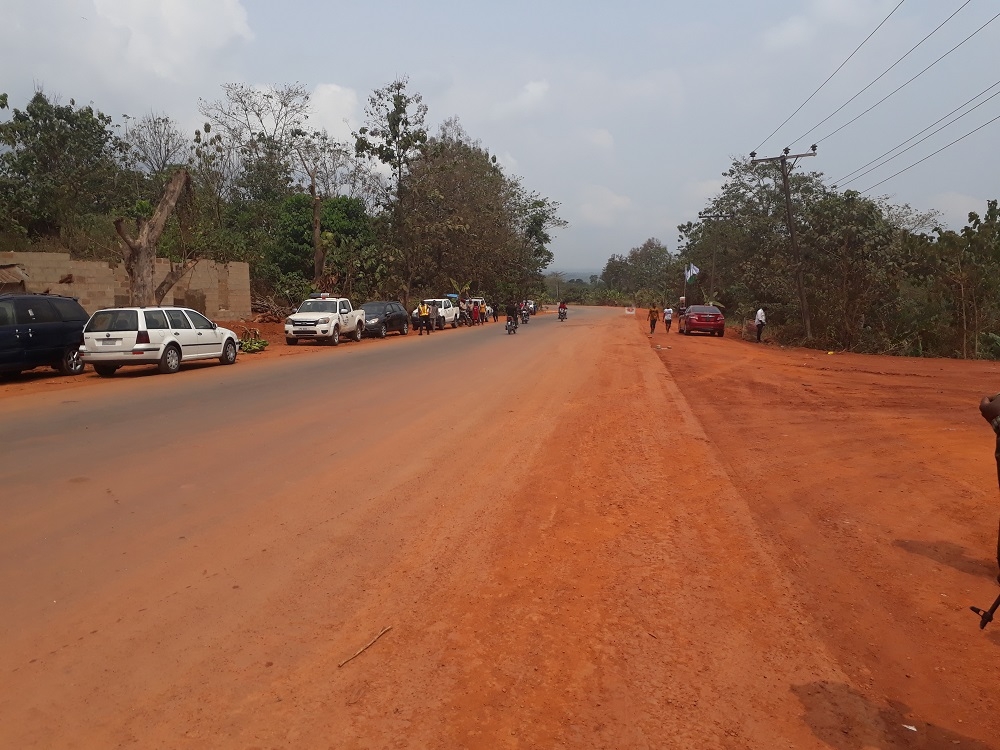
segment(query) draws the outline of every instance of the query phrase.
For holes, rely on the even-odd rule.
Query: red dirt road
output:
[[[1000,623],[981,632],[968,604],[988,605],[997,593],[992,555],[999,503],[990,430],[975,410],[981,393],[1000,390],[1000,367],[994,364],[835,355],[713,338],[644,333],[645,322],[613,311],[573,310],[565,325],[543,316],[512,338],[480,329],[314,352],[334,364],[364,367],[375,347],[397,347],[402,356],[439,345],[443,362],[463,374],[448,391],[398,392],[381,387],[376,360],[353,400],[330,413],[359,437],[335,447],[318,467],[287,468],[303,451],[300,434],[317,426],[316,405],[266,409],[199,436],[189,459],[208,443],[240,467],[225,489],[204,485],[196,473],[148,507],[126,497],[91,517],[85,507],[113,489],[144,486],[131,461],[120,476],[38,480],[47,501],[16,517],[1,497],[0,594],[10,606],[0,628],[0,748],[825,748],[1000,748],[997,695]],[[0,393],[0,425],[31,407],[54,409],[61,391],[43,382]],[[240,365],[156,378],[124,378],[122,397],[137,398],[162,382],[205,384]],[[305,359],[272,357],[245,373],[280,378]],[[483,345],[472,359],[447,361],[448,336]],[[0,456],[0,487],[29,492]],[[66,391],[74,401],[91,391],[105,397],[117,380]],[[175,460],[184,460],[184,436],[161,432]],[[436,451],[432,436],[445,428],[456,449]],[[360,656],[338,667],[388,625],[392,628]],[[94,495],[59,496],[76,479]],[[401,441],[412,447],[397,461],[384,459]]]

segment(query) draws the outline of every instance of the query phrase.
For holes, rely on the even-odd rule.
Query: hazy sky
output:
[[[452,115],[531,188],[562,203],[562,216],[571,223],[554,239],[555,269],[600,269],[611,253],[624,252],[654,235],[675,248],[678,223],[692,220],[718,188],[732,157],[749,153],[823,82],[896,6],[899,0],[688,0],[684,2],[509,0],[505,3],[276,0],[0,0],[0,90],[9,93],[12,106],[23,107],[35,87],[78,103],[90,102],[113,117],[165,111],[190,131],[199,124],[198,98],[217,99],[223,82],[258,84],[301,82],[314,91],[315,121],[342,138],[359,125],[368,93],[400,75],[409,75],[412,90],[423,93],[433,127]],[[819,155],[802,163],[836,180],[903,141],[1000,80],[1000,18],[872,112],[830,138],[820,140],[930,64],[1000,12],[1000,3],[984,0],[906,0],[884,26],[802,111],[758,151],[771,156],[787,145],[800,152],[819,140]],[[921,209],[939,209],[953,228],[997,194],[999,121],[872,191]],[[1000,114],[1000,97],[850,187],[863,190]],[[956,16],[863,95],[807,137],[797,140],[881,73],[964,3]]]

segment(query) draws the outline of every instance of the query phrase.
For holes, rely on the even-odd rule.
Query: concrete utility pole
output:
[[[712,292],[714,296],[719,291],[716,278],[716,256],[717,242],[712,241],[712,268],[711,272],[712,284]],[[698,215],[700,220],[712,220],[731,219],[735,218],[735,214],[711,214],[699,213]]]
[[[814,143],[811,147],[811,152],[800,154],[789,154],[790,149],[786,146],[781,156],[756,159],[756,152],[750,152],[751,164],[755,164],[767,162],[780,162],[786,205],[786,213],[791,245],[795,264],[795,278],[806,339],[812,339],[811,322],[803,281],[803,266],[796,235],[791,201],[789,173],[800,158],[816,156],[817,147]],[[789,159],[793,160],[789,166]]]

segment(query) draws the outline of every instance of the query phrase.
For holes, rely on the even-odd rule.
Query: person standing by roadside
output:
[[[652,336],[655,330],[656,324],[659,318],[658,308],[654,306],[651,306],[648,313],[648,319],[650,326],[650,335]]]
[[[664,318],[665,332],[669,333],[671,329],[673,313],[673,309],[667,306],[664,310],[663,316]]]
[[[436,301],[430,301],[430,315],[431,331],[436,330],[439,321],[440,309]],[[441,327],[443,331],[443,323]]]
[[[417,308],[418,312],[418,318],[420,327],[420,331],[418,335],[423,335],[424,331],[426,330],[429,336],[431,331],[431,317],[430,319],[431,312],[430,307],[425,301],[421,301]]]
[[[756,332],[756,341],[760,344],[763,330],[766,324],[766,316],[762,307],[757,310],[755,318]]]
[[[992,396],[984,396],[981,401],[979,407],[981,413],[984,419],[989,422],[997,436],[996,443],[995,459],[997,464],[998,480],[998,485],[1000,485],[1000,394]],[[998,528],[997,555],[997,559],[998,567],[1000,567],[1000,528]],[[997,579],[1000,583],[1000,574]]]
[[[499,305],[495,303],[492,307],[492,315],[494,323],[498,322],[499,314]]]
[[[478,301],[472,302],[472,325],[475,326],[480,324],[480,306]]]

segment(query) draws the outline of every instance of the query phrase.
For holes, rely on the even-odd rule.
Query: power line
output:
[[[988,21],[954,47],[942,55],[929,65],[874,104],[846,123],[822,138],[816,141],[817,144],[831,137],[845,128],[852,124],[918,78],[943,59],[962,46],[977,34],[997,19],[1000,18],[1000,12]]]
[[[927,160],[968,137],[996,121],[1000,119],[1000,114],[982,125],[921,159],[914,163],[860,192],[865,193],[905,172]]]
[[[906,145],[918,137],[988,92],[1000,85],[1000,80],[911,137],[834,182],[839,187],[849,184],[890,162],[944,129],[973,112],[981,106],[999,95],[1000,91],[996,92],[972,108],[911,145],[890,158],[863,172],[867,168]]]
[[[806,138],[818,128],[828,121],[870,88],[893,69],[939,30],[972,1],[970,0],[965,0],[965,2],[942,22],[877,77],[829,115],[811,128],[803,135],[793,140],[793,144]]]
[[[804,107],[857,53],[888,20],[906,0],[901,0],[893,9],[847,58],[836,68],[820,86],[773,131],[753,151],[757,151]]]

